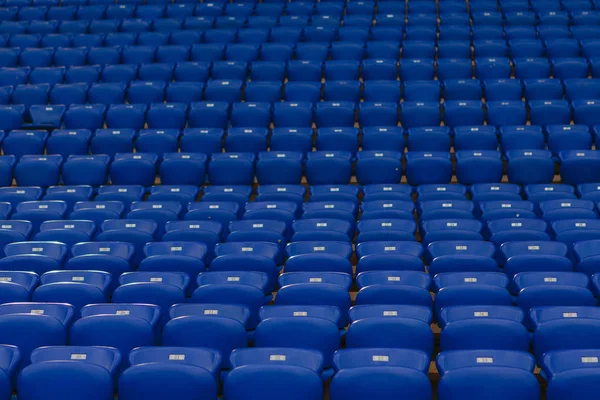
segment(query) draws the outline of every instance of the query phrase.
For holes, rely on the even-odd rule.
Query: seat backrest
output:
[[[106,369],[112,376],[119,369],[122,360],[121,355],[117,349],[109,347],[91,346],[49,346],[39,348],[33,351],[31,355],[31,360],[32,364],[47,362],[62,361],[76,361],[92,363]]]
[[[333,360],[334,369],[337,371],[350,368],[375,367],[398,367],[415,369],[427,373],[430,363],[430,358],[428,354],[418,350],[389,348],[389,349],[355,349],[348,349],[338,350],[335,354]]]
[[[135,272],[127,272],[122,274],[119,278],[119,284],[124,285],[134,283],[157,283],[175,286],[185,291],[189,285],[190,281],[188,274],[180,272],[162,272],[140,271]]]
[[[93,304],[85,306],[81,310],[81,314],[82,318],[101,315],[106,315],[129,316],[139,318],[144,320],[153,327],[157,326],[160,316],[160,307],[148,304],[127,304],[123,303],[121,304]]]
[[[177,304],[171,307],[169,311],[169,315],[171,319],[188,316],[211,316],[229,318],[237,321],[245,326],[250,316],[250,310],[246,307],[237,305],[219,304],[214,304],[206,303],[204,304]]]
[[[506,367],[522,369],[526,371],[533,372],[535,365],[535,358],[530,354],[518,351],[504,350],[458,350],[454,351],[445,351],[439,354],[436,359],[436,364],[442,376],[451,371],[462,368],[481,367],[489,366],[500,367]]]
[[[233,351],[230,358],[232,368],[235,368],[247,365],[267,365],[271,364],[276,365],[293,365],[308,368],[320,374],[323,367],[323,355],[317,351],[297,348],[250,348],[248,349],[238,349]]]

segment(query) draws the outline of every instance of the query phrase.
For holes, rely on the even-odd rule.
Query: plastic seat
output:
[[[29,155],[23,155],[15,168],[15,179],[18,185],[23,186],[35,186],[46,187],[58,184],[60,176],[60,169],[62,162],[62,156],[58,155],[41,156]]]
[[[507,169],[508,178],[511,183],[522,184],[549,183],[552,181],[554,174],[554,164],[552,160],[552,156],[549,151],[541,150],[511,150],[506,153],[508,164],[508,171]]]
[[[145,219],[152,220],[158,224],[158,233],[161,237],[164,230],[164,226],[166,222],[179,219],[183,208],[180,202],[174,201],[149,201],[142,202],[140,201],[134,201],[130,206],[130,210],[126,217],[132,219]]]
[[[101,68],[98,64],[95,66],[69,66],[65,74],[65,83],[84,83],[91,84],[97,82],[99,79]]]
[[[588,77],[589,69],[589,65],[586,59],[573,57],[574,58],[561,57],[563,58],[554,58],[551,63],[552,67],[552,74],[555,79],[584,79]]]
[[[13,208],[22,202],[38,200],[42,198],[43,190],[38,187],[2,187],[0,190],[0,202],[2,202],[1,208],[4,219],[8,218]]]
[[[102,104],[106,106],[113,104],[123,104],[125,101],[125,95],[126,83],[130,82],[129,78],[133,78],[133,76],[125,78],[126,82],[116,83],[97,83],[92,85],[88,91],[88,101],[93,104]]]
[[[487,393],[493,398],[502,398],[497,396],[510,396],[516,399],[524,399],[530,396],[539,396],[540,389],[535,376],[528,370],[513,367],[504,363],[504,358],[498,354],[515,353],[524,358],[526,354],[506,351],[492,351],[488,352],[472,351],[481,357],[476,357],[468,352],[459,351],[443,352],[442,355],[457,354],[456,358],[463,357],[483,361],[473,365],[471,361],[463,367],[459,366],[460,361],[456,361],[457,367],[446,373],[440,382],[440,394],[449,399],[459,398],[466,392],[481,394]],[[479,379],[492,372],[494,376],[489,385],[481,386]],[[489,364],[488,360],[493,360]]]
[[[154,185],[150,190],[150,194],[147,199],[149,201],[157,201],[161,202],[166,201],[176,201],[180,203],[184,206],[193,201],[198,197],[199,190],[196,186],[190,185]]]
[[[474,125],[482,125],[484,120],[484,113],[481,102],[476,100],[470,101],[452,101],[448,100],[444,102],[444,124],[451,127],[457,126]]]
[[[154,305],[144,304],[93,304],[81,308],[82,318],[75,322],[71,329],[69,337],[70,345],[83,346],[89,345],[114,347],[124,354],[128,354],[134,347],[153,346],[155,339],[154,331],[160,318],[160,308]],[[111,334],[107,334],[107,329],[111,331]]]
[[[414,242],[395,242],[362,242],[357,245],[357,255],[359,259],[357,266],[357,272],[373,270],[397,270],[400,262],[405,270],[423,271],[423,261],[420,259],[423,251],[421,244]]]
[[[551,125],[569,125],[571,118],[571,110],[567,101],[563,100],[551,100],[547,101],[539,100],[529,101],[530,115],[530,119],[532,124],[544,126]]]
[[[256,166],[256,172],[257,178],[260,184],[293,184],[300,183],[302,175],[302,153],[298,152],[270,152],[260,152]]]
[[[440,272],[497,272],[497,266],[496,261],[492,258],[495,250],[493,245],[485,242],[477,241],[451,241],[447,242],[435,242],[428,245],[425,260],[430,261],[429,272],[432,276]]]
[[[452,171],[450,157],[450,153],[440,152],[428,152],[424,153],[418,152],[410,152],[406,154],[406,173],[407,179],[410,184],[445,183],[449,182],[451,177]],[[435,168],[436,174],[432,168]]]
[[[120,285],[115,289],[112,299],[114,303],[138,303],[155,304],[161,306],[162,316],[162,325],[168,320],[168,314],[167,310],[174,304],[183,303],[185,300],[185,294],[189,284],[189,277],[186,273],[172,272],[130,272],[122,274],[119,280]]]
[[[331,384],[331,398],[337,400],[345,398],[354,399],[364,398],[369,393],[379,396],[389,392],[399,393],[401,395],[417,392],[416,399],[425,399],[431,396],[431,386],[421,367],[422,363],[427,363],[428,355],[424,352],[413,350],[399,350],[397,355],[394,348],[383,351],[371,349],[349,349],[336,352],[334,363],[352,357],[353,362],[340,364],[345,368],[339,368]],[[368,392],[356,382],[378,380],[384,379],[386,383],[373,391]]]
[[[578,200],[569,201],[555,200],[544,201],[540,202],[539,207],[543,218],[548,221],[553,221],[563,219],[589,218],[592,219],[596,217],[595,207],[593,202],[589,200]]]
[[[432,352],[433,338],[432,334],[428,333],[425,328],[429,325],[423,321],[398,315],[399,316],[366,318],[353,322],[348,330],[347,339],[347,348],[364,348],[377,346],[381,347],[402,348],[420,350],[428,354]]]
[[[188,212],[185,216],[184,219],[192,221],[201,220],[213,220],[222,224],[229,223],[229,222],[238,218],[240,207],[238,203],[233,201],[217,201],[213,202],[207,201],[202,201],[204,202],[192,203],[188,206]]]
[[[229,366],[228,358],[232,350],[238,348],[244,348],[248,346],[248,342],[245,325],[250,313],[246,307],[233,305],[209,304],[180,304],[171,308],[170,313],[171,318],[164,327],[162,342],[163,346],[203,347],[214,349],[223,354],[224,366]]]
[[[299,205],[303,203],[306,192],[306,188],[301,185],[260,185],[257,190],[258,197],[257,195],[256,201],[289,201]]]
[[[472,219],[473,217],[474,206],[473,202],[463,199],[453,200],[435,200],[433,196],[431,196],[432,200],[424,200],[418,203],[418,209],[421,221],[430,220],[455,218]],[[442,199],[447,198],[446,196],[442,196]]]
[[[402,81],[417,80],[432,80],[434,76],[434,61],[431,59],[408,59],[400,61],[400,78]]]
[[[243,185],[250,184],[254,178],[254,166],[255,156],[251,153],[234,153],[218,154],[214,153],[209,164],[208,171],[208,177],[212,184],[217,185]],[[234,169],[238,172],[231,174]]]
[[[467,80],[472,78],[473,71],[472,70],[472,64],[466,59],[443,58],[445,59],[439,59],[437,63],[437,78],[443,82],[454,79],[461,80]]]
[[[395,80],[398,75],[398,64],[395,60],[377,59],[368,59],[363,61],[362,66],[362,76],[365,81],[370,80]]]
[[[34,232],[37,232],[42,222],[49,220],[59,220],[65,217],[67,209],[67,204],[62,201],[27,201],[20,203],[15,207],[15,211],[10,218],[17,220],[27,220],[32,221]]]
[[[475,77],[480,80],[497,79],[509,79],[511,71],[510,62],[509,58],[499,57],[488,58],[484,57],[475,58]]]
[[[183,184],[202,185],[205,179],[206,156],[202,154],[190,153],[165,153],[160,167],[159,174],[161,178],[161,183],[166,185],[173,184]],[[182,169],[186,171],[186,174],[181,174]]]
[[[82,201],[77,203],[74,207],[70,217],[72,219],[86,220],[93,221],[99,227],[103,221],[110,219],[118,219],[123,216],[125,209],[123,203],[116,201],[109,201],[105,202],[101,201]]]
[[[67,331],[74,316],[73,307],[67,304],[45,303],[8,303],[0,306],[0,323],[4,328],[2,334],[2,341],[18,347],[21,357],[20,369],[30,365],[30,357],[34,349],[43,346],[65,345],[67,341]],[[32,313],[31,311],[40,310]]]
[[[381,201],[368,201],[361,204],[362,215],[361,216],[361,221],[364,221],[372,219],[400,219],[413,220],[414,206],[411,201],[393,200],[383,200]]]
[[[534,149],[545,150],[545,139],[541,127],[537,126],[528,126],[522,125],[520,126],[501,126],[499,130],[501,147],[504,153],[513,150],[530,150]]]
[[[587,276],[581,273],[573,272],[524,272],[516,275],[514,281],[519,294],[517,297],[517,305],[526,312],[534,307],[563,306],[592,306],[597,305],[592,293],[586,288],[589,283]],[[535,328],[535,321],[526,320],[526,324],[531,328]]]
[[[402,169],[401,162],[402,156],[400,152],[363,151],[358,154],[357,168],[356,172],[358,183],[363,184],[394,183],[399,182],[402,174]]]
[[[598,316],[594,307],[564,306],[555,306],[553,307],[539,307],[531,311],[531,316],[536,327],[536,331],[533,338],[534,354],[540,364],[543,359],[543,355],[549,351],[591,349],[596,348],[594,336],[584,335],[577,340],[573,340],[573,335],[583,333],[593,329],[598,323]]]
[[[574,188],[568,185],[551,185],[535,184],[525,185],[525,192],[527,199],[531,201],[536,202],[547,200],[558,199],[575,199],[576,197],[574,194]]]
[[[306,177],[310,185],[329,184],[344,184],[349,182],[351,175],[351,153],[340,151],[333,151],[329,152],[323,151],[316,151],[308,154],[306,166]],[[323,171],[329,171],[326,173]]]
[[[564,271],[571,271],[573,267],[571,261],[567,259],[568,249],[566,245],[562,243],[531,241],[525,242],[510,242],[502,244],[500,248],[502,253],[502,257],[506,260],[505,265],[505,270],[507,274],[511,279],[518,273],[525,272],[548,271],[548,273]],[[511,284],[511,290],[513,291],[517,288]]]
[[[229,104],[226,102],[199,102],[197,103],[191,103],[188,115],[188,124],[189,128],[217,128],[224,129],[227,124],[229,116]],[[182,150],[184,147],[186,133],[184,130],[184,136],[182,139]]]
[[[592,126],[597,124],[596,110],[600,104],[596,101],[592,100],[576,100],[572,102],[573,114],[573,118],[576,124]]]
[[[455,153],[456,161],[456,172],[458,181],[464,184],[470,184],[490,182],[498,182],[501,180],[503,167],[499,153],[491,150],[485,151],[459,151]],[[485,171],[485,173],[478,172]]]
[[[550,77],[550,64],[545,58],[532,58],[526,57],[524,58],[520,57],[513,59],[515,78],[523,80],[526,79],[546,79]]]
[[[142,250],[146,243],[153,241],[157,231],[157,223],[153,221],[142,220],[121,219],[123,220],[107,220],[102,223],[100,231],[95,239],[102,241],[121,241],[133,244],[135,248],[135,253],[133,265],[138,265],[142,258]]]
[[[54,221],[51,220],[43,222],[40,226],[40,231],[36,234],[34,239],[38,241],[53,241],[63,243],[70,247],[77,243],[81,242],[90,241],[95,231],[95,226],[93,222],[89,221],[73,220],[68,222],[62,221]]]
[[[245,327],[249,329],[254,329],[258,322],[258,310],[270,300],[270,296],[266,296],[264,292],[268,279],[267,275],[262,272],[209,272],[200,274],[198,278],[198,288],[194,291],[191,302],[196,303],[207,303],[232,304],[243,305],[249,309],[250,313],[250,317]]]
[[[71,304],[74,308],[77,318],[82,307],[88,304],[95,303],[103,303],[107,301],[107,290],[111,281],[111,276],[109,273],[97,271],[54,271],[43,274],[40,278],[41,285],[35,290],[32,296],[33,301],[47,302],[66,303]]]
[[[181,396],[189,396],[195,391],[204,393],[208,396],[216,396],[215,375],[220,367],[222,360],[220,356],[216,351],[207,349],[196,349],[180,347],[150,348],[135,349],[130,356],[130,362],[132,366],[125,371],[119,383],[120,396],[136,399],[140,394],[140,388],[149,393],[155,393],[159,390],[167,390],[172,393],[177,393]],[[155,375],[159,371],[166,371],[170,372],[171,377],[167,382],[157,377],[153,379],[147,379]],[[170,357],[175,354],[186,360],[186,364],[181,364],[180,360],[174,360],[178,357]]]
[[[162,154],[163,151],[172,152],[177,150],[178,146],[178,140],[180,136],[180,131],[177,129],[148,129],[146,130],[141,130],[135,144],[136,151],[143,153],[155,153]]]
[[[445,240],[481,240],[482,238],[481,232],[483,228],[480,222],[475,220],[458,218],[460,219],[439,219],[423,221],[421,225],[421,234],[424,245],[427,245],[433,242]]]
[[[548,139],[548,146],[554,157],[556,157],[561,151],[576,150],[583,150],[591,148],[591,136],[588,127],[583,125],[563,126],[551,126],[547,127]]]
[[[464,368],[479,367],[477,366],[485,367],[483,360],[485,358],[491,362],[485,363],[495,367],[507,367],[520,369],[527,371],[532,372],[535,365],[535,359],[528,353],[506,350],[463,350],[459,351],[449,351],[441,353],[437,359],[436,364],[442,376],[449,372]]]
[[[63,179],[66,184],[71,185],[79,185],[84,184],[94,186],[99,186],[107,182],[108,174],[108,165],[111,157],[104,155],[82,156],[74,155],[69,157],[63,166]]]

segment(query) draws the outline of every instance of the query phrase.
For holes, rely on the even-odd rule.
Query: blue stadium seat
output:
[[[181,135],[179,129],[170,129],[148,129],[140,131],[135,144],[136,151],[140,153],[154,153],[162,156],[163,152],[175,152],[178,148],[178,140]],[[177,122],[173,121],[174,125]]]
[[[399,151],[403,152],[405,147],[404,133],[402,128],[394,126],[386,127],[376,127],[364,126],[363,133],[362,146],[363,150],[386,150]],[[359,120],[362,125],[361,117],[359,111]],[[363,109],[362,105],[360,109],[361,111]]]
[[[586,59],[575,57],[571,58],[564,57],[560,58],[556,58],[551,61],[553,78],[558,79],[584,79],[588,77],[589,69],[589,64]]]
[[[412,215],[407,212],[398,211],[397,213],[405,217],[405,219],[385,218],[380,218],[362,219],[357,225],[358,232],[357,243],[361,243],[371,241],[410,241],[414,240],[414,235],[416,231],[416,225],[412,219],[406,219]],[[372,217],[377,217],[377,211],[370,211],[375,213]],[[397,203],[403,203],[401,200]]]
[[[517,274],[523,272],[527,272],[546,271],[550,273],[557,271],[570,271],[574,268],[571,262],[567,257],[568,251],[566,244],[547,241],[516,241],[504,243],[500,247],[502,256],[505,261],[504,265],[505,271],[511,280]],[[511,284],[511,291],[515,291],[516,287]]]
[[[555,307],[542,307],[536,308],[531,312],[531,316],[536,328],[533,338],[533,353],[540,364],[542,363],[543,355],[551,351],[566,350],[592,349],[598,346],[595,344],[596,338],[585,333],[593,330],[598,324],[598,315],[595,307],[553,306]]]
[[[0,202],[4,203],[0,207],[4,219],[8,218],[8,217],[12,211],[12,208],[16,207],[19,203],[27,201],[32,201],[41,199],[43,191],[40,187],[3,187],[0,190]]]
[[[556,199],[575,199],[574,189],[571,185],[541,184],[530,184],[525,186],[524,192],[527,199],[533,202]]]
[[[478,395],[486,393],[493,398],[502,398],[502,396],[509,396],[516,399],[524,399],[539,396],[540,390],[539,385],[529,366],[532,360],[526,359],[526,353],[503,350],[499,351],[490,350],[488,351],[474,350],[472,351],[453,351],[441,353],[441,362],[450,364],[454,367],[445,373],[440,382],[439,390],[441,396],[450,399],[458,399],[466,393],[474,393]],[[516,363],[517,357],[525,359],[521,362],[528,367],[521,368],[511,365],[514,357]],[[484,385],[480,383],[482,378],[489,374],[493,374],[494,378]]]
[[[543,201],[539,203],[539,208],[544,219],[550,222],[563,219],[576,219],[578,218],[583,219],[588,218],[592,219],[597,217],[594,203],[589,200],[581,200],[577,199],[568,201],[556,200]]]
[[[83,201],[76,203],[69,217],[75,220],[82,220],[92,221],[99,227],[101,223],[108,219],[119,219],[124,215],[125,207],[123,203],[116,201]]]
[[[362,62],[362,76],[365,81],[372,80],[395,80],[398,75],[398,64],[395,60],[377,59],[367,59]]]
[[[66,216],[67,208],[67,204],[62,201],[26,201],[18,204],[15,208],[15,212],[12,214],[11,219],[18,220],[27,220],[32,221],[34,232],[37,232],[42,222],[50,220],[58,220],[62,219]]]
[[[67,345],[67,331],[71,324],[74,314],[73,307],[67,304],[29,303],[8,303],[0,306],[0,324],[5,328],[2,332],[2,341],[7,344],[11,344],[18,347],[21,357],[20,370],[31,363],[30,357],[34,349],[43,346]]]
[[[591,126],[598,124],[598,119],[596,115],[596,111],[600,104],[599,102],[592,100],[576,100],[572,102],[573,114],[574,123]]]
[[[257,178],[260,184],[299,184],[302,176],[302,153],[298,152],[270,152],[260,152],[256,166],[256,172]]]
[[[389,152],[375,151],[363,151],[358,154],[356,168],[357,181],[362,185],[368,184],[387,183],[395,183],[399,182],[402,175],[402,153],[390,151]]]
[[[414,395],[416,399],[428,399],[431,395],[431,385],[422,368],[428,361],[429,355],[421,351],[405,349],[388,349],[384,350],[362,349],[349,349],[336,352],[334,359],[337,372],[331,384],[330,391],[332,400],[337,400],[346,398],[353,399],[363,399],[371,394],[381,396],[391,392],[401,395]],[[386,384],[379,385],[374,389],[367,389],[357,382],[374,382],[381,379]]]
[[[308,154],[305,174],[310,185],[327,184],[344,184],[350,182],[351,172],[351,153],[340,151],[325,152],[327,151],[316,151]]]
[[[82,308],[81,312],[82,318],[75,322],[70,330],[69,341],[71,345],[80,346],[105,346],[114,347],[124,354],[128,354],[134,348],[144,346],[152,346],[155,342],[155,330],[160,318],[160,309],[157,305],[141,304],[92,304]]]
[[[199,221],[212,220],[224,224],[237,219],[239,213],[240,207],[237,202],[229,201],[217,201],[213,202],[207,201],[192,203],[188,204],[188,212],[185,216],[184,219],[191,221],[201,220]]]
[[[445,183],[449,183],[452,173],[452,165],[449,153],[441,152],[410,152],[406,154],[406,175],[407,179],[410,184]]]
[[[31,295],[33,291],[39,284],[39,279],[38,275],[32,272],[11,272],[7,271],[0,274],[4,280],[2,285],[0,285],[0,297],[4,303],[19,302],[31,302]]]
[[[96,229],[95,224],[91,221],[74,220],[68,221],[53,221],[51,220],[43,222],[40,226],[40,231],[36,234],[34,239],[38,241],[52,241],[64,243],[69,247],[71,247],[75,244],[81,242],[90,241]]]
[[[113,104],[115,105],[110,105],[106,113],[106,127],[113,129],[128,129],[139,130],[143,129],[145,123],[147,107],[145,104]]]
[[[511,183],[522,184],[551,183],[554,175],[554,164],[552,160],[552,155],[549,151],[543,150],[511,150],[506,152],[506,157],[508,161],[508,167],[507,172],[508,178]]]
[[[119,396],[135,399],[142,393],[156,393],[161,390],[166,390],[171,393],[176,393],[181,396],[188,396],[195,392],[201,392],[209,396],[216,396],[215,376],[220,368],[222,360],[217,351],[206,349],[198,349],[179,347],[165,347],[157,348],[148,347],[136,349],[130,353],[130,367],[123,374],[119,382]],[[169,371],[170,379],[164,380],[164,371]],[[180,357],[186,360],[185,364],[180,363]]]
[[[467,189],[463,184],[426,184],[418,186],[416,191],[419,201],[421,202],[433,200],[464,200],[467,195]]]
[[[135,252],[133,265],[138,265],[143,257],[142,251],[146,243],[154,241],[157,230],[157,223],[153,221],[124,219],[118,220],[107,220],[102,223],[96,239],[100,241],[121,241],[133,244],[135,248]]]
[[[495,250],[493,244],[487,242],[477,241],[449,241],[447,242],[435,242],[428,245],[425,257],[426,262],[429,262],[429,272],[431,277],[440,272],[495,272],[499,269],[493,257]]]
[[[439,219],[424,221],[421,225],[421,232],[423,244],[426,246],[430,243],[443,240],[482,240],[481,232],[483,228],[481,222],[470,219],[462,219]]]
[[[424,271],[423,262],[421,258],[423,251],[422,244],[414,242],[362,242],[357,245],[357,256],[360,260],[357,264],[357,272],[372,270],[394,270],[401,264],[405,270]]]
[[[241,306],[217,304],[179,304],[171,308],[170,313],[171,319],[165,326],[162,338],[162,346],[202,347],[215,349],[223,355],[223,366],[229,366],[228,358],[232,350],[238,348],[244,348],[248,346],[246,330],[244,326],[250,314],[248,308]]]
[[[120,153],[115,155],[114,160],[110,167],[109,172],[112,184],[121,185],[134,185],[151,186],[154,182],[156,176],[157,162],[157,155],[150,153]]]
[[[40,302],[45,302],[64,303],[71,304],[74,308],[76,317],[78,317],[82,307],[88,304],[97,303],[104,303],[108,300],[107,290],[111,281],[111,276],[108,272],[94,271],[53,271],[46,273],[40,277],[40,286],[33,292],[32,297],[33,301]]]
[[[490,182],[498,182],[502,179],[503,169],[500,153],[490,150],[484,150],[480,151],[459,151],[455,153],[456,161],[456,174],[459,182],[465,184],[470,184]]]
[[[402,81],[417,80],[432,80],[434,76],[434,63],[433,59],[408,59],[400,61],[400,78]]]
[[[183,208],[182,204],[177,201],[135,201],[129,207],[130,211],[125,217],[131,219],[146,219],[154,221],[158,224],[158,230],[157,235],[161,237],[164,232],[164,226],[166,222],[180,219]]]
[[[62,166],[62,156],[58,155],[39,156],[35,155],[23,155],[16,166],[14,172],[17,185],[24,186],[34,186],[47,187],[56,185],[59,183],[61,164]]]
[[[515,78],[523,80],[528,79],[545,79],[550,77],[550,64],[545,58],[538,58],[520,57],[513,59]]]
[[[178,272],[143,272],[127,272],[120,276],[119,281],[119,285],[115,290],[111,300],[115,303],[136,303],[155,304],[161,306],[162,320],[163,325],[168,319],[168,310],[172,305],[185,302],[185,294],[189,284],[189,277],[187,274]]]

